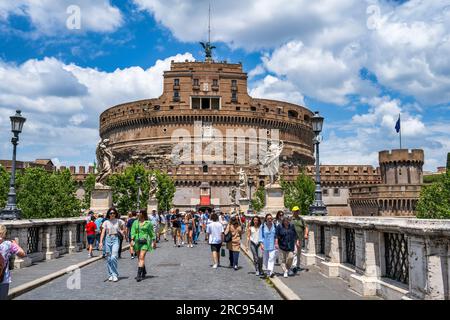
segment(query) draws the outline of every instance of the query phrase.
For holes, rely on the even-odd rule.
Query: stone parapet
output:
[[[17,257],[13,259],[12,266],[19,269],[28,266],[37,261],[54,259],[63,254],[79,251],[86,247],[85,222],[87,221],[83,218],[58,218],[56,219],[43,219],[27,220],[5,221],[0,220],[0,224],[4,225],[7,229],[7,238],[16,240],[19,245],[27,252],[27,257],[21,259]]]
[[[387,150],[379,152],[379,162],[381,166],[381,164],[405,162],[418,162],[423,164],[424,160],[424,151],[420,149],[415,149],[411,150],[405,149],[395,149],[393,150]]]
[[[302,256],[302,261],[308,265],[316,265],[329,277],[340,277],[349,283],[351,288],[363,296],[377,295],[387,299],[435,299],[446,300],[450,299],[448,275],[450,271],[449,261],[450,257],[450,220],[424,220],[412,218],[350,217],[308,217],[304,218],[309,227],[312,244],[307,244]]]

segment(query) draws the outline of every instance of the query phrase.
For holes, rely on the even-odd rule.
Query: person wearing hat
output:
[[[297,205],[292,208],[293,217],[292,218],[292,223],[294,227],[297,234],[297,239],[294,254],[293,266],[295,266],[292,272],[296,273],[301,270],[300,261],[303,239],[308,240],[308,227],[303,219],[300,215],[300,209]]]

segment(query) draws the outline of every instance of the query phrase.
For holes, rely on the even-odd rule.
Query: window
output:
[[[242,109],[240,107],[236,107],[236,111],[240,111]]]
[[[218,86],[218,80],[217,79],[213,79],[213,86]]]
[[[173,100],[175,101],[179,101],[180,99],[179,91],[177,90],[175,90],[174,93]]]
[[[236,92],[232,92],[232,102],[236,102],[237,100],[237,93]]]
[[[193,82],[194,87],[195,86],[199,86],[199,79],[194,79]]]
[[[174,79],[174,86],[179,86],[180,84],[179,79]]]
[[[232,87],[237,87],[237,80],[232,80]]]
[[[323,189],[323,196],[328,196],[328,189]]]
[[[333,193],[334,196],[339,196],[340,194],[340,189],[338,188],[334,188]]]
[[[251,111],[254,112],[256,112],[256,107],[251,107]]]
[[[207,165],[203,165],[203,173],[208,173],[208,166]]]
[[[293,110],[289,110],[288,113],[288,117],[291,118],[298,118],[298,112],[297,112]]]
[[[220,110],[221,104],[220,97],[191,97],[191,108],[194,109],[201,109],[206,110],[210,109],[215,110]]]

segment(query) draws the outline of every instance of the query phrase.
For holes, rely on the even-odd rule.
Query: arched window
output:
[[[204,164],[206,165],[203,165],[203,173],[208,173],[209,167],[208,169],[208,165]]]
[[[297,120],[298,116],[298,112],[293,110],[289,110],[288,113],[288,117],[291,118],[296,118]]]

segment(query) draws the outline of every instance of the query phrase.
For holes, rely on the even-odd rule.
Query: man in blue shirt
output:
[[[100,212],[94,222],[95,223],[97,228],[96,227],[95,244],[95,250],[99,250],[99,246],[101,231],[101,227],[104,220],[103,216]]]
[[[271,214],[267,214],[265,218],[265,222],[260,229],[259,241],[261,244],[261,248],[263,251],[263,270],[266,270],[268,276],[273,277],[274,275],[273,269],[274,271],[275,260],[277,249],[275,241],[276,234],[276,230],[275,226],[273,222],[273,218]]]

